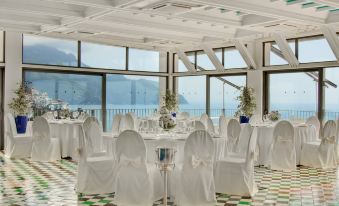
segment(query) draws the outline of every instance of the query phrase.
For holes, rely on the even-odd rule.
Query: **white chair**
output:
[[[209,116],[205,113],[203,113],[200,118],[200,120],[205,126],[206,129],[208,127],[207,122],[209,118]]]
[[[309,125],[310,125],[314,127],[316,131],[316,136],[314,140],[314,137],[308,137],[307,142],[317,141],[320,140],[320,131],[321,125],[319,120],[316,116],[312,116],[310,117],[306,120],[306,124]]]
[[[201,131],[195,131],[189,135],[185,143],[184,148],[184,162],[182,168],[176,167],[174,172],[175,174],[175,188],[174,192],[175,200],[177,205],[182,205],[186,206],[195,205],[214,205],[216,202],[214,181],[213,174],[214,145],[212,138],[207,131],[199,130]]]
[[[239,138],[241,130],[241,126],[239,122],[235,119],[231,119],[228,124],[227,129],[227,137],[225,150],[225,153],[226,157],[229,153],[236,152],[236,148]]]
[[[48,120],[53,120],[54,119],[54,115],[53,112],[49,111],[50,112],[47,112],[41,116]]]
[[[195,120],[194,122],[193,120],[194,130],[206,130],[205,126],[201,121],[197,120]]]
[[[88,194],[98,194],[111,193],[115,192],[115,168],[116,164],[113,157],[102,155],[98,155],[94,153],[95,149],[92,143],[93,136],[100,138],[101,136],[101,131],[97,122],[93,119],[87,118],[83,126],[83,130],[80,134],[78,152],[79,150],[79,158],[77,174],[77,179],[76,188],[77,192]]]
[[[219,119],[219,134],[220,136],[225,138],[226,136],[227,138],[227,126],[229,121],[225,116],[221,115]]]
[[[84,123],[83,124],[83,128],[86,128],[85,132],[86,136],[86,141],[87,151],[90,156],[103,156],[107,155],[106,150],[103,144],[103,138],[102,133],[103,135],[102,127],[100,123],[97,118],[93,117],[87,117]]]
[[[273,170],[287,171],[291,171],[296,170],[296,155],[294,135],[294,129],[291,123],[287,121],[281,121],[276,124],[274,129],[273,136],[273,141],[270,148],[269,154],[268,167]]]
[[[119,128],[122,117],[122,115],[120,114],[116,114],[113,119],[112,126],[112,134],[115,135],[119,134]]]
[[[132,115],[128,114],[127,114],[123,116],[122,116],[119,127],[119,133],[120,133],[126,130],[134,130],[134,121]]]
[[[139,129],[139,121],[137,116],[134,112],[130,112],[125,115],[132,117],[133,121],[133,130],[138,131]]]
[[[32,137],[26,134],[18,134],[16,128],[16,124],[14,118],[12,114],[8,113],[7,116],[6,128],[5,139],[5,156],[9,158],[27,158],[31,156],[32,141]]]
[[[301,157],[300,164],[306,166],[314,167],[323,169],[336,168],[336,154],[335,150],[336,136],[336,125],[335,121],[331,120],[330,120],[326,122],[326,123],[323,130],[323,133],[320,144],[316,142],[304,143],[302,146]]]
[[[235,152],[231,152],[227,155],[234,157],[246,158],[247,151],[249,142],[253,131],[253,127],[250,124],[246,123],[244,124],[242,124],[241,133],[240,131],[239,139],[237,143]]]
[[[209,119],[208,117],[207,122],[207,127],[206,127],[208,132],[212,135],[215,133],[215,128],[213,124],[213,122],[210,117]]]
[[[33,127],[33,142],[31,156],[32,161],[50,162],[58,160],[62,159],[61,158],[61,154],[60,143],[59,138],[52,138],[50,135],[50,130],[49,125],[47,121],[44,117],[36,117],[34,120],[32,127]]]
[[[159,169],[155,167],[154,163],[150,164],[146,164],[146,147],[143,138],[136,131],[130,130],[126,130],[118,136],[116,144],[116,155],[118,163],[118,167],[116,175],[115,204],[120,205],[152,205],[154,201],[160,199],[162,195],[162,180]]]
[[[252,196],[258,191],[254,176],[254,159],[255,151],[257,143],[257,136],[253,135],[248,141],[247,146],[246,153],[244,158],[236,157],[227,157],[221,160],[215,162],[215,172],[214,176],[215,178],[215,182],[216,192],[233,195],[246,196]]]

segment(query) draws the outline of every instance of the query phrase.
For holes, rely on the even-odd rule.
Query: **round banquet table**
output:
[[[175,162],[178,163],[182,163],[184,158],[184,146],[189,133],[162,133],[158,134],[146,133],[140,133],[145,142],[147,155],[147,162],[152,163],[156,162],[157,159],[155,149],[161,146],[172,147],[176,149]],[[215,153],[214,160],[219,160],[224,157],[225,139],[217,136],[213,136],[214,148]],[[115,150],[116,136],[110,133],[104,133],[103,138],[104,145],[106,145],[108,153],[114,157]]]
[[[270,147],[273,140],[273,137],[274,125],[252,125],[254,126],[254,130],[252,135],[257,135],[258,141],[259,153],[258,162],[256,162],[260,165],[267,165],[267,163],[269,155]],[[294,136],[296,152],[296,162],[299,166],[300,160],[301,148],[303,143],[316,140],[316,129],[314,126],[303,124],[295,124],[293,125],[294,129]]]

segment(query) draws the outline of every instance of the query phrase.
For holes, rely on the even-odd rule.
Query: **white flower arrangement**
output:
[[[271,111],[271,112],[267,114],[267,118],[272,121],[277,121],[281,118],[281,114],[277,111]]]
[[[168,130],[173,128],[177,125],[176,124],[174,117],[170,114],[166,114],[162,115],[159,119],[159,126],[166,130]]]
[[[169,110],[165,107],[167,106],[162,106],[160,109],[159,113],[162,115],[168,114],[169,112]]]

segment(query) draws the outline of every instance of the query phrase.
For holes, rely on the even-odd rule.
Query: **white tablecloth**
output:
[[[270,147],[273,140],[273,135],[274,127],[275,126],[271,125],[266,126],[262,125],[263,126],[255,126],[253,133],[253,135],[257,135],[258,140],[259,152],[258,164],[261,165],[267,165],[269,154]],[[302,144],[308,141],[314,141],[316,137],[316,130],[314,127],[303,124],[298,124],[300,125],[293,125],[294,127],[295,149],[296,147],[296,161],[298,165],[300,162],[300,158],[301,148]]]
[[[157,159],[155,151],[157,147],[162,146],[168,146],[176,148],[175,163],[182,163],[184,158],[184,147],[186,139],[189,135],[188,133],[182,134],[177,133],[171,134],[165,133],[159,134],[141,133],[142,137],[144,138],[147,152],[147,161],[151,163],[155,163]],[[215,160],[221,159],[224,155],[225,142],[225,138],[214,137],[213,139],[215,148]],[[103,143],[107,146],[107,150],[109,154],[114,156],[115,145],[116,139],[113,134],[105,133],[103,136]]]

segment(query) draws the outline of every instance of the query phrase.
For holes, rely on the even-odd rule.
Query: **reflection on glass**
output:
[[[129,61],[128,65],[129,70],[146,71],[160,72],[159,71],[160,53],[156,51],[145,50],[132,48],[129,48],[129,55],[128,59]]]
[[[77,41],[74,41],[62,39],[57,39],[45,37],[38,36],[24,35],[23,38],[23,63],[30,64],[44,64],[48,65],[71,66],[77,66],[78,62],[77,51],[78,46],[77,45]]]
[[[210,116],[214,119],[218,119],[221,114],[230,117],[234,117],[239,102],[235,99],[240,93],[240,87],[246,86],[246,75],[242,75],[240,76],[225,76],[211,77],[210,80]]]
[[[115,69],[124,70],[126,67],[126,48],[124,47],[120,47],[98,44],[83,42],[81,42],[81,66],[84,67],[89,67],[109,69]]]
[[[197,66],[198,68],[196,69],[205,70],[215,70],[215,67],[214,66],[205,52],[201,51],[198,51],[197,54]]]
[[[339,77],[339,67],[335,67],[337,68],[328,68],[324,69],[324,78],[325,100],[324,102],[325,114],[324,116],[325,120],[335,120],[339,119]]]
[[[149,116],[153,114],[157,110],[159,106],[160,95],[164,95],[159,92],[161,91],[165,91],[166,85],[166,79],[163,77],[158,77],[130,75],[110,74],[106,76],[106,106],[107,110],[106,114],[107,130],[110,131],[112,127],[112,121],[115,115],[119,113],[121,114],[125,114],[129,112],[133,112],[139,117]]]
[[[75,110],[79,108],[83,109],[88,113],[95,116],[101,121],[102,97],[102,92],[101,88],[102,82],[102,77],[94,75],[73,74],[59,73],[47,73],[41,72],[25,71],[24,74],[25,79],[37,94],[35,98],[40,105],[36,105],[36,110],[41,110],[42,112],[44,108],[51,106],[55,109],[63,105],[68,105],[71,110]]]
[[[302,63],[318,62],[325,61],[335,61],[336,59],[326,39],[322,37],[313,37],[311,38],[303,38],[299,39],[299,61]]]
[[[206,112],[206,76],[187,76],[183,77],[180,77],[176,78],[177,84],[177,92],[180,96],[179,97],[179,107],[180,111],[184,111],[189,112],[191,116],[199,116],[204,113]]]
[[[318,84],[317,80],[318,76],[318,72],[299,72],[295,73],[285,73],[269,74],[269,111],[278,110],[282,114],[282,118],[287,119],[302,119],[304,120],[311,116],[315,115],[317,110]]]
[[[225,48],[224,51],[224,66],[226,69],[237,68],[246,68],[247,66],[247,64],[246,64],[238,50],[234,48]]]

